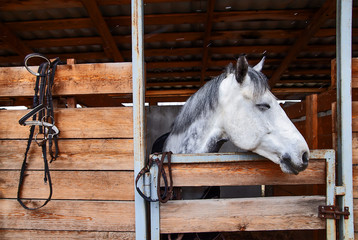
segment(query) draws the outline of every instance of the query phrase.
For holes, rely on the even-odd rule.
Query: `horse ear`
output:
[[[260,72],[262,70],[264,63],[266,57],[264,55],[260,62],[253,67],[253,69]]]
[[[240,83],[242,83],[248,71],[248,63],[245,56],[243,55],[241,56],[240,56],[237,62],[236,67],[236,80]]]

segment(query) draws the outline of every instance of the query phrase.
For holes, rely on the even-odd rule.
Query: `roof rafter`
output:
[[[255,20],[279,20],[300,21],[304,21],[311,18],[314,14],[315,10],[311,9],[294,9],[290,10],[271,10],[249,11],[239,11],[217,12],[214,13],[213,22],[229,22]],[[87,18],[74,18],[70,19],[56,19],[9,22],[5,24],[15,31],[29,31],[41,28],[43,30],[69,29],[88,28],[92,26],[91,20]],[[188,24],[203,23],[206,17],[206,13],[172,13],[168,14],[150,14],[144,16],[145,25],[157,25],[180,24]],[[115,16],[113,17],[104,17],[104,20],[107,22],[108,26],[129,26],[131,22],[131,16]],[[357,15],[358,7],[353,8],[353,13]],[[329,18],[335,18],[334,12]]]
[[[308,45],[309,41],[320,28],[330,17],[334,13],[336,1],[332,0],[326,0],[322,7],[315,13],[307,27],[297,39],[293,45],[293,46],[289,48],[286,56],[279,67],[276,70],[270,79],[270,87],[274,87],[275,83],[279,80],[283,72],[287,69],[291,62],[295,60],[299,53]]]
[[[200,82],[202,86],[204,84],[205,76],[205,71],[206,73],[208,63],[210,59],[209,52],[210,42],[212,30],[214,11],[215,4],[215,0],[209,0],[207,4],[207,14],[206,18],[205,31],[203,45],[202,64]]]
[[[91,19],[93,24],[99,33],[103,41],[103,49],[107,56],[117,62],[123,62],[124,60],[111,33],[106,22],[105,21],[100,10],[96,1],[97,0],[82,0],[82,2],[88,13]]]
[[[9,47],[10,47],[12,51],[16,52],[22,59],[28,54],[33,52],[31,48],[30,48],[18,37],[4,24],[1,21],[0,24],[0,37],[1,41]]]

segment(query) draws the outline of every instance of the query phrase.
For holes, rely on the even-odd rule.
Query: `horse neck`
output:
[[[164,151],[171,151],[174,153],[196,153],[217,152],[220,148],[224,141],[223,136],[219,122],[219,116],[217,115],[215,110],[213,110],[201,115],[201,116],[193,121],[186,129],[179,133],[171,133],[168,138],[164,147]]]

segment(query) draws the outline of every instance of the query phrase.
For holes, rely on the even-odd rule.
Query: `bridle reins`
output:
[[[59,156],[58,139],[59,130],[55,125],[52,94],[51,90],[53,85],[56,68],[60,61],[59,57],[52,61],[52,62],[41,54],[34,53],[26,56],[25,59],[25,67],[30,73],[36,76],[36,81],[34,90],[35,92],[33,99],[33,109],[19,120],[19,124],[25,126],[30,126],[30,131],[28,140],[21,169],[17,195],[17,200],[25,209],[32,210],[38,209],[46,205],[52,199],[52,183],[47,158],[47,141],[48,143],[48,150],[51,157],[50,163],[55,160]],[[49,196],[41,206],[33,208],[26,206],[21,197],[21,192],[27,167],[27,159],[31,144],[33,139],[42,148],[42,152],[44,165],[44,183],[49,185]],[[39,66],[37,74],[28,67],[28,60],[35,57],[47,60]],[[36,125],[39,129],[34,137]],[[32,121],[27,121],[27,120],[32,117]],[[39,135],[43,135],[42,139],[40,139]],[[55,149],[53,152],[53,145]]]
[[[154,153],[156,154],[151,155],[147,164],[138,174],[135,181],[136,189],[142,198],[149,202],[156,202],[158,201],[162,203],[165,203],[172,197],[173,193],[173,183],[171,165],[171,157],[172,153],[170,152],[164,152],[162,153],[161,154],[161,159],[158,158],[159,153]],[[157,182],[157,195],[158,199],[154,199],[150,196],[146,196],[143,192],[138,186],[138,182],[145,174],[146,173],[150,172],[150,168],[154,165],[152,164],[156,164],[158,167],[158,175],[156,176]],[[168,185],[168,181],[165,169],[164,168],[164,161],[167,157],[167,162],[169,178],[169,187]],[[161,177],[163,177],[164,185],[164,191],[165,192],[161,193]]]

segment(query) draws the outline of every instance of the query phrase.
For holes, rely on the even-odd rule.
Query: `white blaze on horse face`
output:
[[[260,96],[254,96],[254,83],[253,85],[250,78],[247,74],[241,84],[239,84],[232,73],[221,83],[219,93],[219,104],[222,114],[222,126],[228,138],[239,148],[255,152],[263,156],[280,165],[283,172],[297,174],[302,171],[307,167],[309,150],[306,142],[303,137],[289,119],[271,92],[267,90]]]

